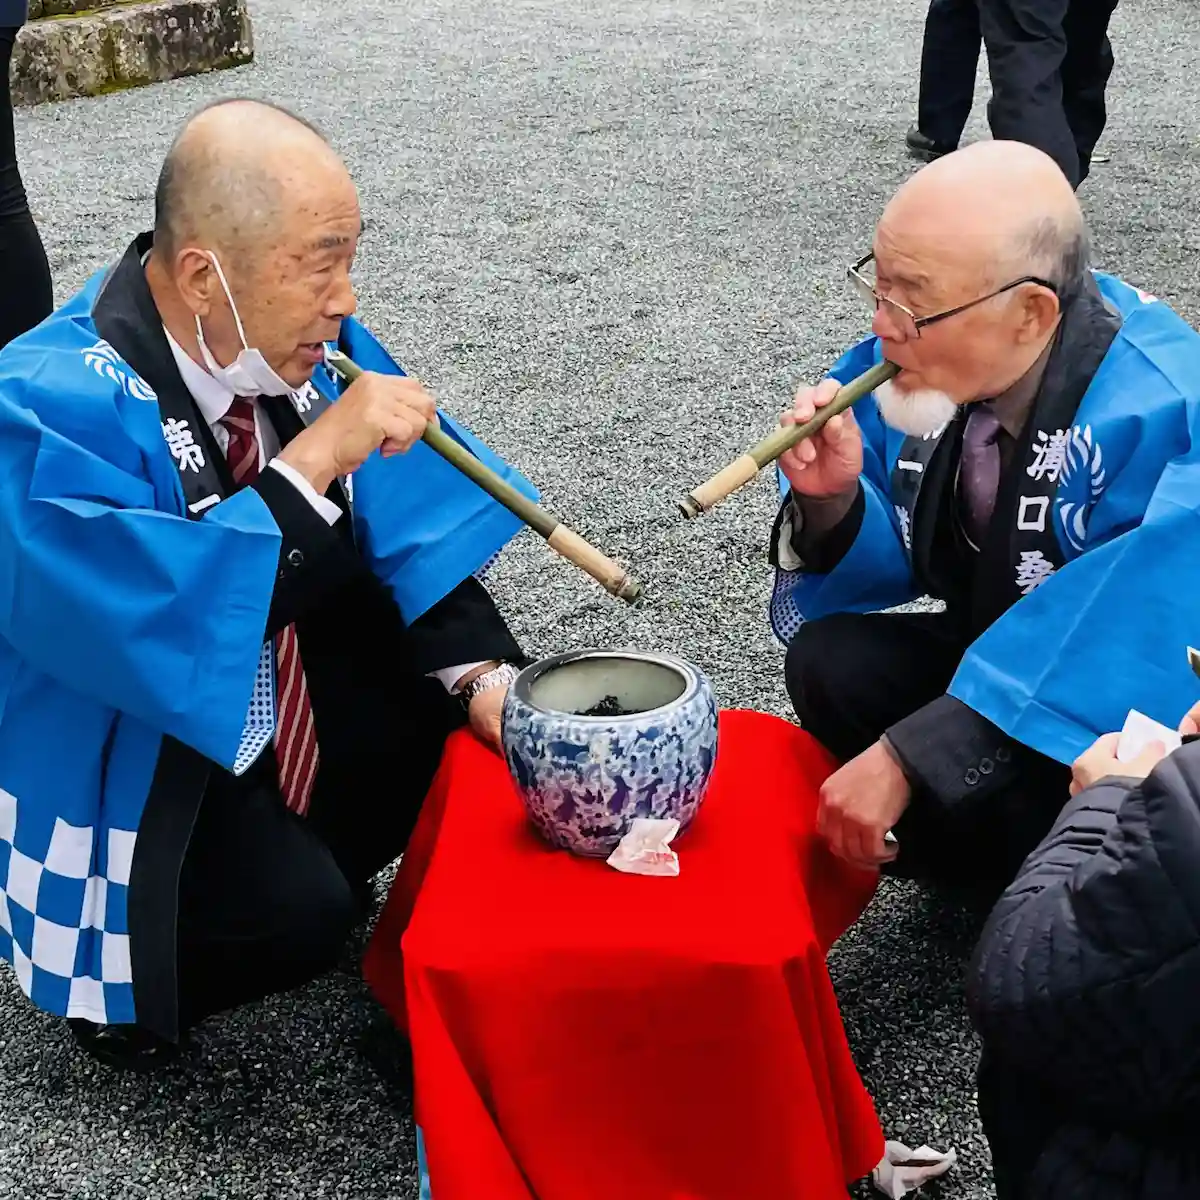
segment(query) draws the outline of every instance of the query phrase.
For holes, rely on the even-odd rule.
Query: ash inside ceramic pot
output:
[[[616,653],[602,653],[558,665],[537,677],[530,686],[529,698],[532,703],[550,711],[582,717],[628,717],[650,712],[670,704],[684,694],[688,681],[679,671],[669,665]]]
[[[624,716],[633,715],[642,710],[623,707],[617,697],[612,695],[606,695],[603,699],[590,708],[579,713],[577,715],[592,717],[603,716]]]

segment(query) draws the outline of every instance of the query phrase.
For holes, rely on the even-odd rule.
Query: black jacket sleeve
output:
[[[501,660],[523,665],[528,661],[485,587],[478,579],[471,576],[408,627],[408,636],[416,668],[422,674],[465,663]]]
[[[947,810],[968,802],[974,803],[1017,781],[1021,773],[1029,768],[1034,753],[1005,734],[990,721],[954,697],[944,694],[889,728],[885,735],[910,782],[937,805]]]
[[[1119,779],[1104,780],[1074,798],[991,914],[969,972],[968,1000],[971,1016],[990,1053],[1020,1071],[1047,1079],[1085,1110],[1116,1126],[1169,1116],[1185,1094],[1192,1099],[1200,1065],[1200,785],[1200,744],[1192,743],[1173,753],[1141,784]]]
[[[858,536],[865,513],[865,494],[860,483],[853,501],[845,516],[835,525],[817,537],[807,534],[802,526],[799,531],[793,530],[789,539],[790,550],[804,563],[803,570],[811,574],[825,574],[831,572],[843,559]],[[770,540],[769,564],[777,569],[780,565],[778,550],[780,539],[784,534],[784,523],[791,510],[792,498],[790,493],[783,500],[775,518]]]

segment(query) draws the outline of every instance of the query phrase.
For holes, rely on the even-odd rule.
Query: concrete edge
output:
[[[11,77],[14,105],[26,106],[87,96],[95,96],[251,63],[254,57],[253,31],[246,0],[154,0],[150,2],[127,2],[81,14],[35,20],[23,25],[14,48]]]

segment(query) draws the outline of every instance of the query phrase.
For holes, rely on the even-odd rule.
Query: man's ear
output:
[[[1022,286],[1020,298],[1021,314],[1017,334],[1018,344],[1027,344],[1044,340],[1054,328],[1061,314],[1058,297],[1048,288],[1031,284]]]
[[[219,290],[219,283],[211,258],[201,250],[185,247],[176,254],[172,266],[173,273],[179,293],[193,313],[203,319],[208,316],[213,304],[215,288]]]

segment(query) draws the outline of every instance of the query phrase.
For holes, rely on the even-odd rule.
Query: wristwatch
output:
[[[482,692],[498,686],[509,685],[515,680],[520,673],[520,669],[513,664],[505,662],[496,667],[484,672],[462,688],[459,694],[464,704],[469,704],[474,697]]]

